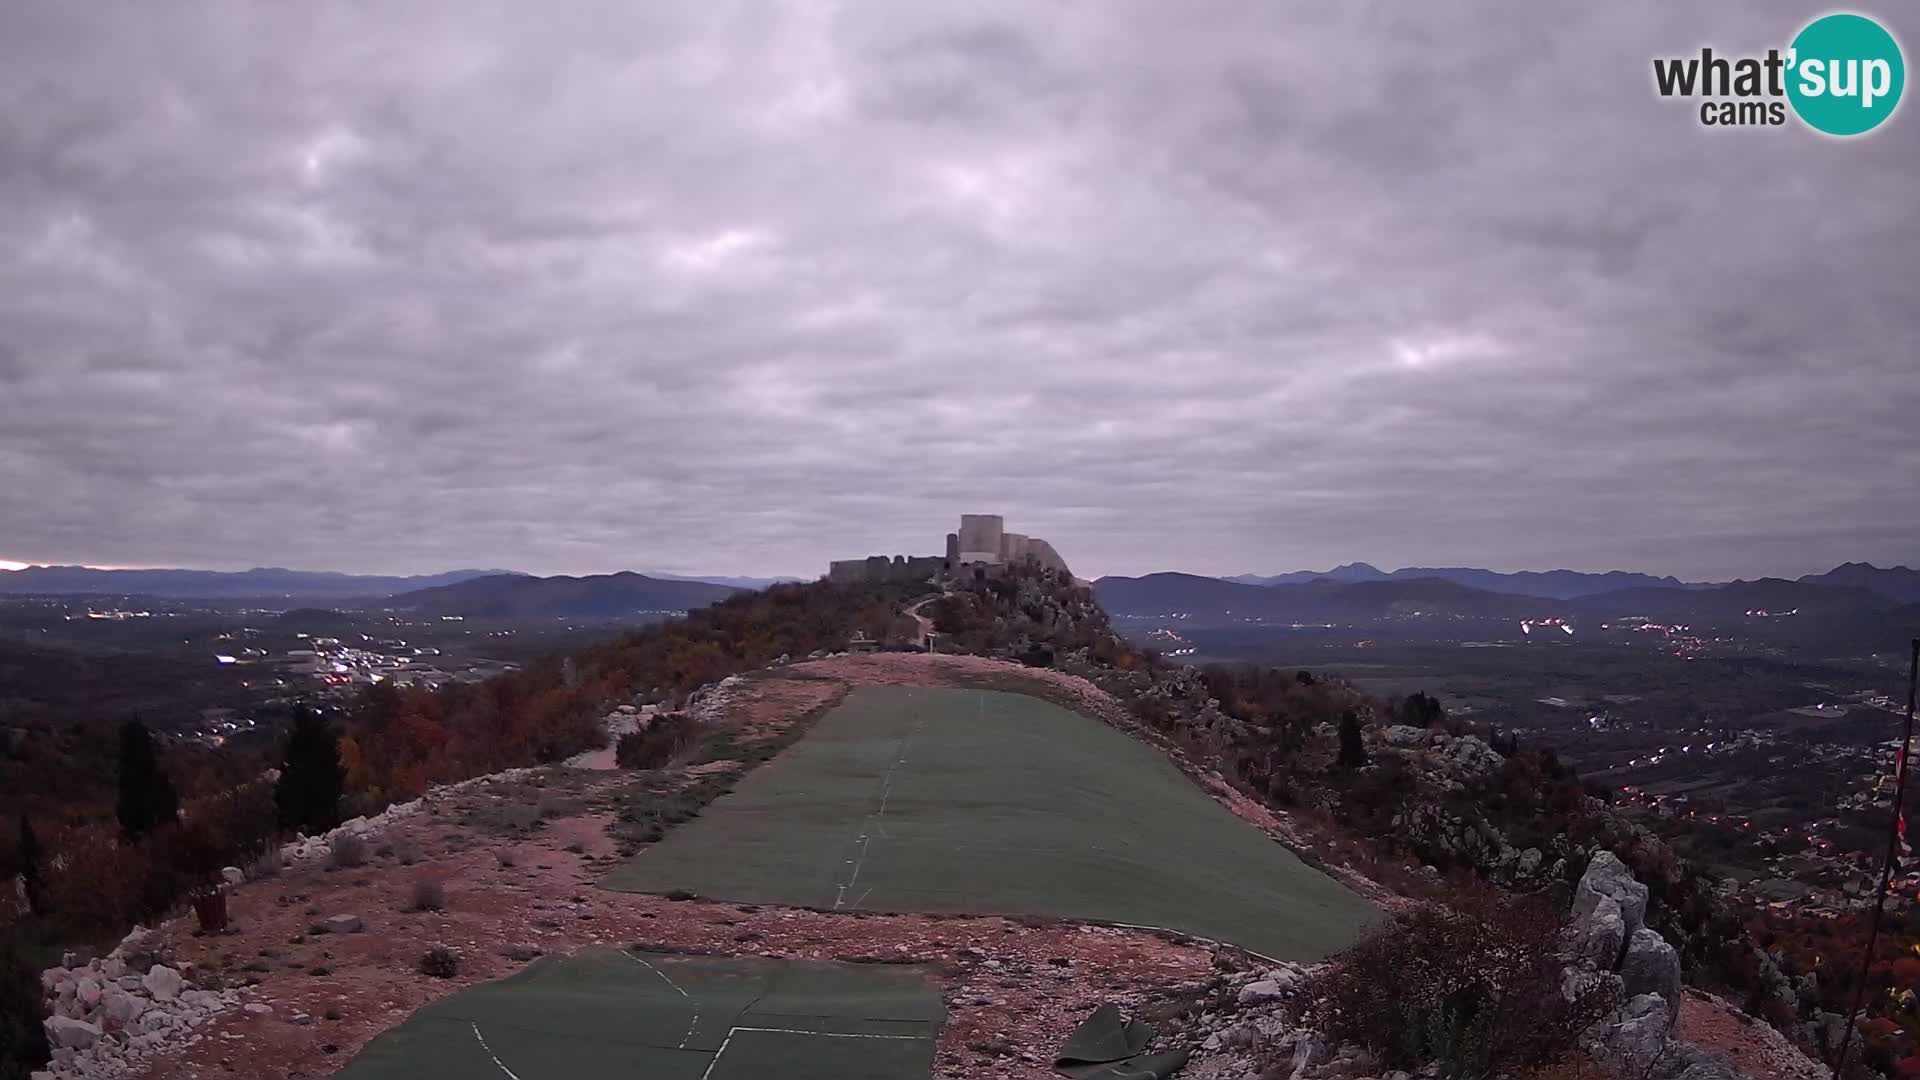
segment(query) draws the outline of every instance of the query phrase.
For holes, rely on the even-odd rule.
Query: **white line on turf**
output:
[[[859,835],[860,851],[857,859],[845,861],[855,867],[846,883],[836,885],[836,898],[834,911],[846,906],[846,893],[857,884],[870,844],[871,832],[877,831],[883,838],[889,838],[885,828],[884,817],[888,806],[897,769],[908,762],[908,754],[912,740],[924,725],[924,714],[916,719],[913,725],[902,738],[895,761],[891,764],[883,779],[882,795],[877,812],[869,818],[869,831]],[[857,908],[871,892],[870,888],[853,906]]]
[[[731,1027],[707,1068],[702,1074],[700,1080],[708,1080],[730,1044],[732,1037],[738,1032],[753,1032],[792,1034],[831,1038],[888,1040],[897,1041],[918,1041],[925,1037],[917,1035],[891,1035],[830,1032],[750,1026]]]
[[[680,1049],[685,1049],[698,1026],[700,1015],[698,1006],[692,996],[656,967],[633,953],[623,951],[622,954],[649,970],[665,982],[685,999],[693,1010],[693,1018],[679,1046]]]
[[[521,1080],[514,1072],[503,1064],[500,1060],[491,1050],[480,1031],[476,1023],[469,1023],[476,1039],[492,1061],[501,1072],[512,1080]]]

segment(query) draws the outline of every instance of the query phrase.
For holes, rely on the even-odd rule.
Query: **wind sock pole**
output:
[[[1843,1078],[1843,1070],[1858,1015],[1862,1007],[1886,898],[1899,851],[1904,841],[1905,828],[1903,799],[1914,727],[1916,704],[1916,689],[1920,684],[1920,637],[1911,641],[1910,669],[1903,740],[1896,773],[1892,819],[1883,871],[1865,953],[1862,958],[1856,991],[1833,1067],[1836,1079]]]

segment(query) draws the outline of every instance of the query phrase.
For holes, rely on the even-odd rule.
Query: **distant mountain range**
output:
[[[1807,575],[1798,579],[1802,583],[1848,586],[1867,589],[1906,603],[1920,603],[1920,572],[1903,565],[1882,569],[1866,562],[1854,563],[1850,561],[1820,575]]]
[[[0,595],[114,595],[174,599],[229,600],[366,601],[482,578],[530,576],[511,570],[464,569],[419,576],[357,575],[333,572],[262,568],[234,572],[169,569],[114,570],[75,566],[33,566],[15,571],[0,570]],[[653,574],[656,581],[699,583],[751,590],[800,579]],[[597,580],[614,578],[619,575],[601,575]]]
[[[1661,577],[1626,571],[1591,573],[1566,570],[1502,572],[1462,567],[1406,567],[1388,573],[1362,561],[1339,565],[1326,572],[1302,571],[1268,576],[1245,574],[1222,579],[1230,582],[1260,586],[1302,584],[1318,581],[1349,583],[1390,580],[1441,579],[1485,591],[1557,599],[1570,599],[1638,589],[1712,589],[1739,582],[1684,582],[1672,576]],[[1843,564],[1822,574],[1801,576],[1798,583],[1861,588],[1901,603],[1920,603],[1920,572],[1904,566],[1881,568],[1865,562]]]
[[[789,577],[747,577],[718,575],[714,576],[686,576],[654,572],[647,575],[655,579],[665,581],[700,582],[756,591],[776,584],[797,583],[804,579]]]
[[[381,606],[423,614],[483,618],[619,618],[681,612],[710,605],[743,590],[729,586],[696,581],[662,579],[630,572],[606,575],[537,577],[509,574],[475,578],[456,583],[404,593],[388,598]]]
[[[1620,571],[1597,574],[1563,570],[1504,573],[1475,568],[1451,567],[1412,567],[1386,572],[1362,561],[1338,566],[1324,573],[1305,571],[1270,576],[1240,575],[1225,579],[1239,583],[1263,586],[1301,584],[1323,579],[1347,583],[1390,580],[1439,579],[1487,591],[1559,599],[1566,599],[1629,588],[1650,587],[1684,587],[1679,579]]]
[[[1468,618],[1533,619],[1556,617],[1611,619],[1637,615],[1664,621],[1722,623],[1749,618],[1749,612],[1788,613],[1814,617],[1882,614],[1897,606],[1901,597],[1857,585],[1775,579],[1702,585],[1636,575],[1579,575],[1566,571],[1527,575],[1473,571],[1469,581],[1492,579],[1504,589],[1477,587],[1443,576],[1413,577],[1400,574],[1358,578],[1354,567],[1345,567],[1348,580],[1322,575],[1304,582],[1289,580],[1271,586],[1175,573],[1099,578],[1094,587],[1104,607],[1116,616],[1181,613],[1208,622],[1235,622],[1247,619],[1306,622],[1368,620],[1415,613]],[[1668,581],[1672,584],[1629,586],[1567,597],[1521,592],[1518,586],[1541,587],[1543,578],[1571,587],[1575,575],[1595,579]]]
[[[31,566],[20,570],[0,572],[0,595],[121,595],[184,599],[271,599],[340,600],[378,597],[511,572],[496,570],[465,569],[424,576],[382,576],[267,568],[230,572],[165,569],[116,570],[73,566]]]

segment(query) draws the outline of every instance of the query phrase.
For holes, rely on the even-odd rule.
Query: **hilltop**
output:
[[[958,922],[775,908],[674,895],[624,897],[584,887],[596,870],[671,837],[760,763],[780,756],[849,685],[945,685],[1014,690],[1063,705],[1150,745],[1214,801],[1351,889],[1394,912],[1460,902],[1468,879],[1538,897],[1576,891],[1612,853],[1644,899],[1623,931],[1655,974],[1605,963],[1592,976],[1647,990],[1684,1036],[1700,1035],[1713,1006],[1677,990],[1680,975],[1784,1003],[1794,1037],[1811,1038],[1843,983],[1803,990],[1788,967],[1755,948],[1712,880],[1685,865],[1657,838],[1620,818],[1553,755],[1449,716],[1429,697],[1374,698],[1329,673],[1173,666],[1135,648],[1115,633],[1096,594],[1060,571],[1017,566],[962,581],[792,585],[722,597],[719,603],[488,683],[434,691],[373,688],[342,720],[348,806],[369,817],[344,826],[374,857],[329,877],[334,841],[306,841],[291,867],[236,890],[242,939],[193,938],[177,916],[149,946],[149,958],[191,963],[207,1004],[198,1042],[174,1026],[175,1008],[141,1005],[158,1017],[143,1056],[204,1069],[243,1049],[259,1075],[281,1076],[323,1054],[347,1054],[393,1020],[343,1005],[373,995],[411,1008],[480,978],[504,975],[540,951],[573,952],[600,942],[745,956],[857,957],[843,931],[944,971],[949,1024],[934,1050],[940,1075],[1049,1076],[1044,1063],[1100,997],[1050,987],[1101,986],[1132,1015],[1166,1008],[1157,1047],[1242,1073],[1299,1052],[1328,1078],[1373,1075],[1361,1050],[1311,1020],[1311,998],[1253,986],[1320,987],[1329,973],[1266,964],[1232,947],[1120,928],[1100,931],[963,915]],[[616,757],[628,767],[599,778],[562,766],[603,738],[601,727],[640,714],[682,716],[624,738]],[[1288,1000],[1301,1009],[1229,1038],[1205,1002],[1225,994],[1239,1004]],[[1644,1011],[1613,1020],[1601,1057],[1665,1045],[1664,1027],[1648,1032]],[[937,649],[956,655],[833,656],[856,638],[900,649],[920,638],[916,616],[931,622]],[[410,960],[439,944],[465,957],[452,983],[418,973]],[[56,897],[71,897],[108,864],[87,857],[56,877]],[[90,1023],[79,970],[49,983],[76,989],[54,1001],[76,1023]],[[423,876],[445,883],[437,908],[395,915]],[[333,918],[376,934],[298,932]],[[1669,1056],[1679,1064],[1709,1060],[1691,1048]],[[1346,760],[1356,737],[1363,763]],[[493,773],[478,785],[442,786]]]

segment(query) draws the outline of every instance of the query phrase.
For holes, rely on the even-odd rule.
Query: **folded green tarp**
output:
[[[1142,1053],[1155,1033],[1150,1026],[1140,1021],[1124,1019],[1117,1005],[1107,1004],[1101,1006],[1076,1029],[1055,1059],[1056,1071],[1075,1080],[1165,1080],[1185,1064],[1189,1053],[1184,1050],[1151,1054]]]

